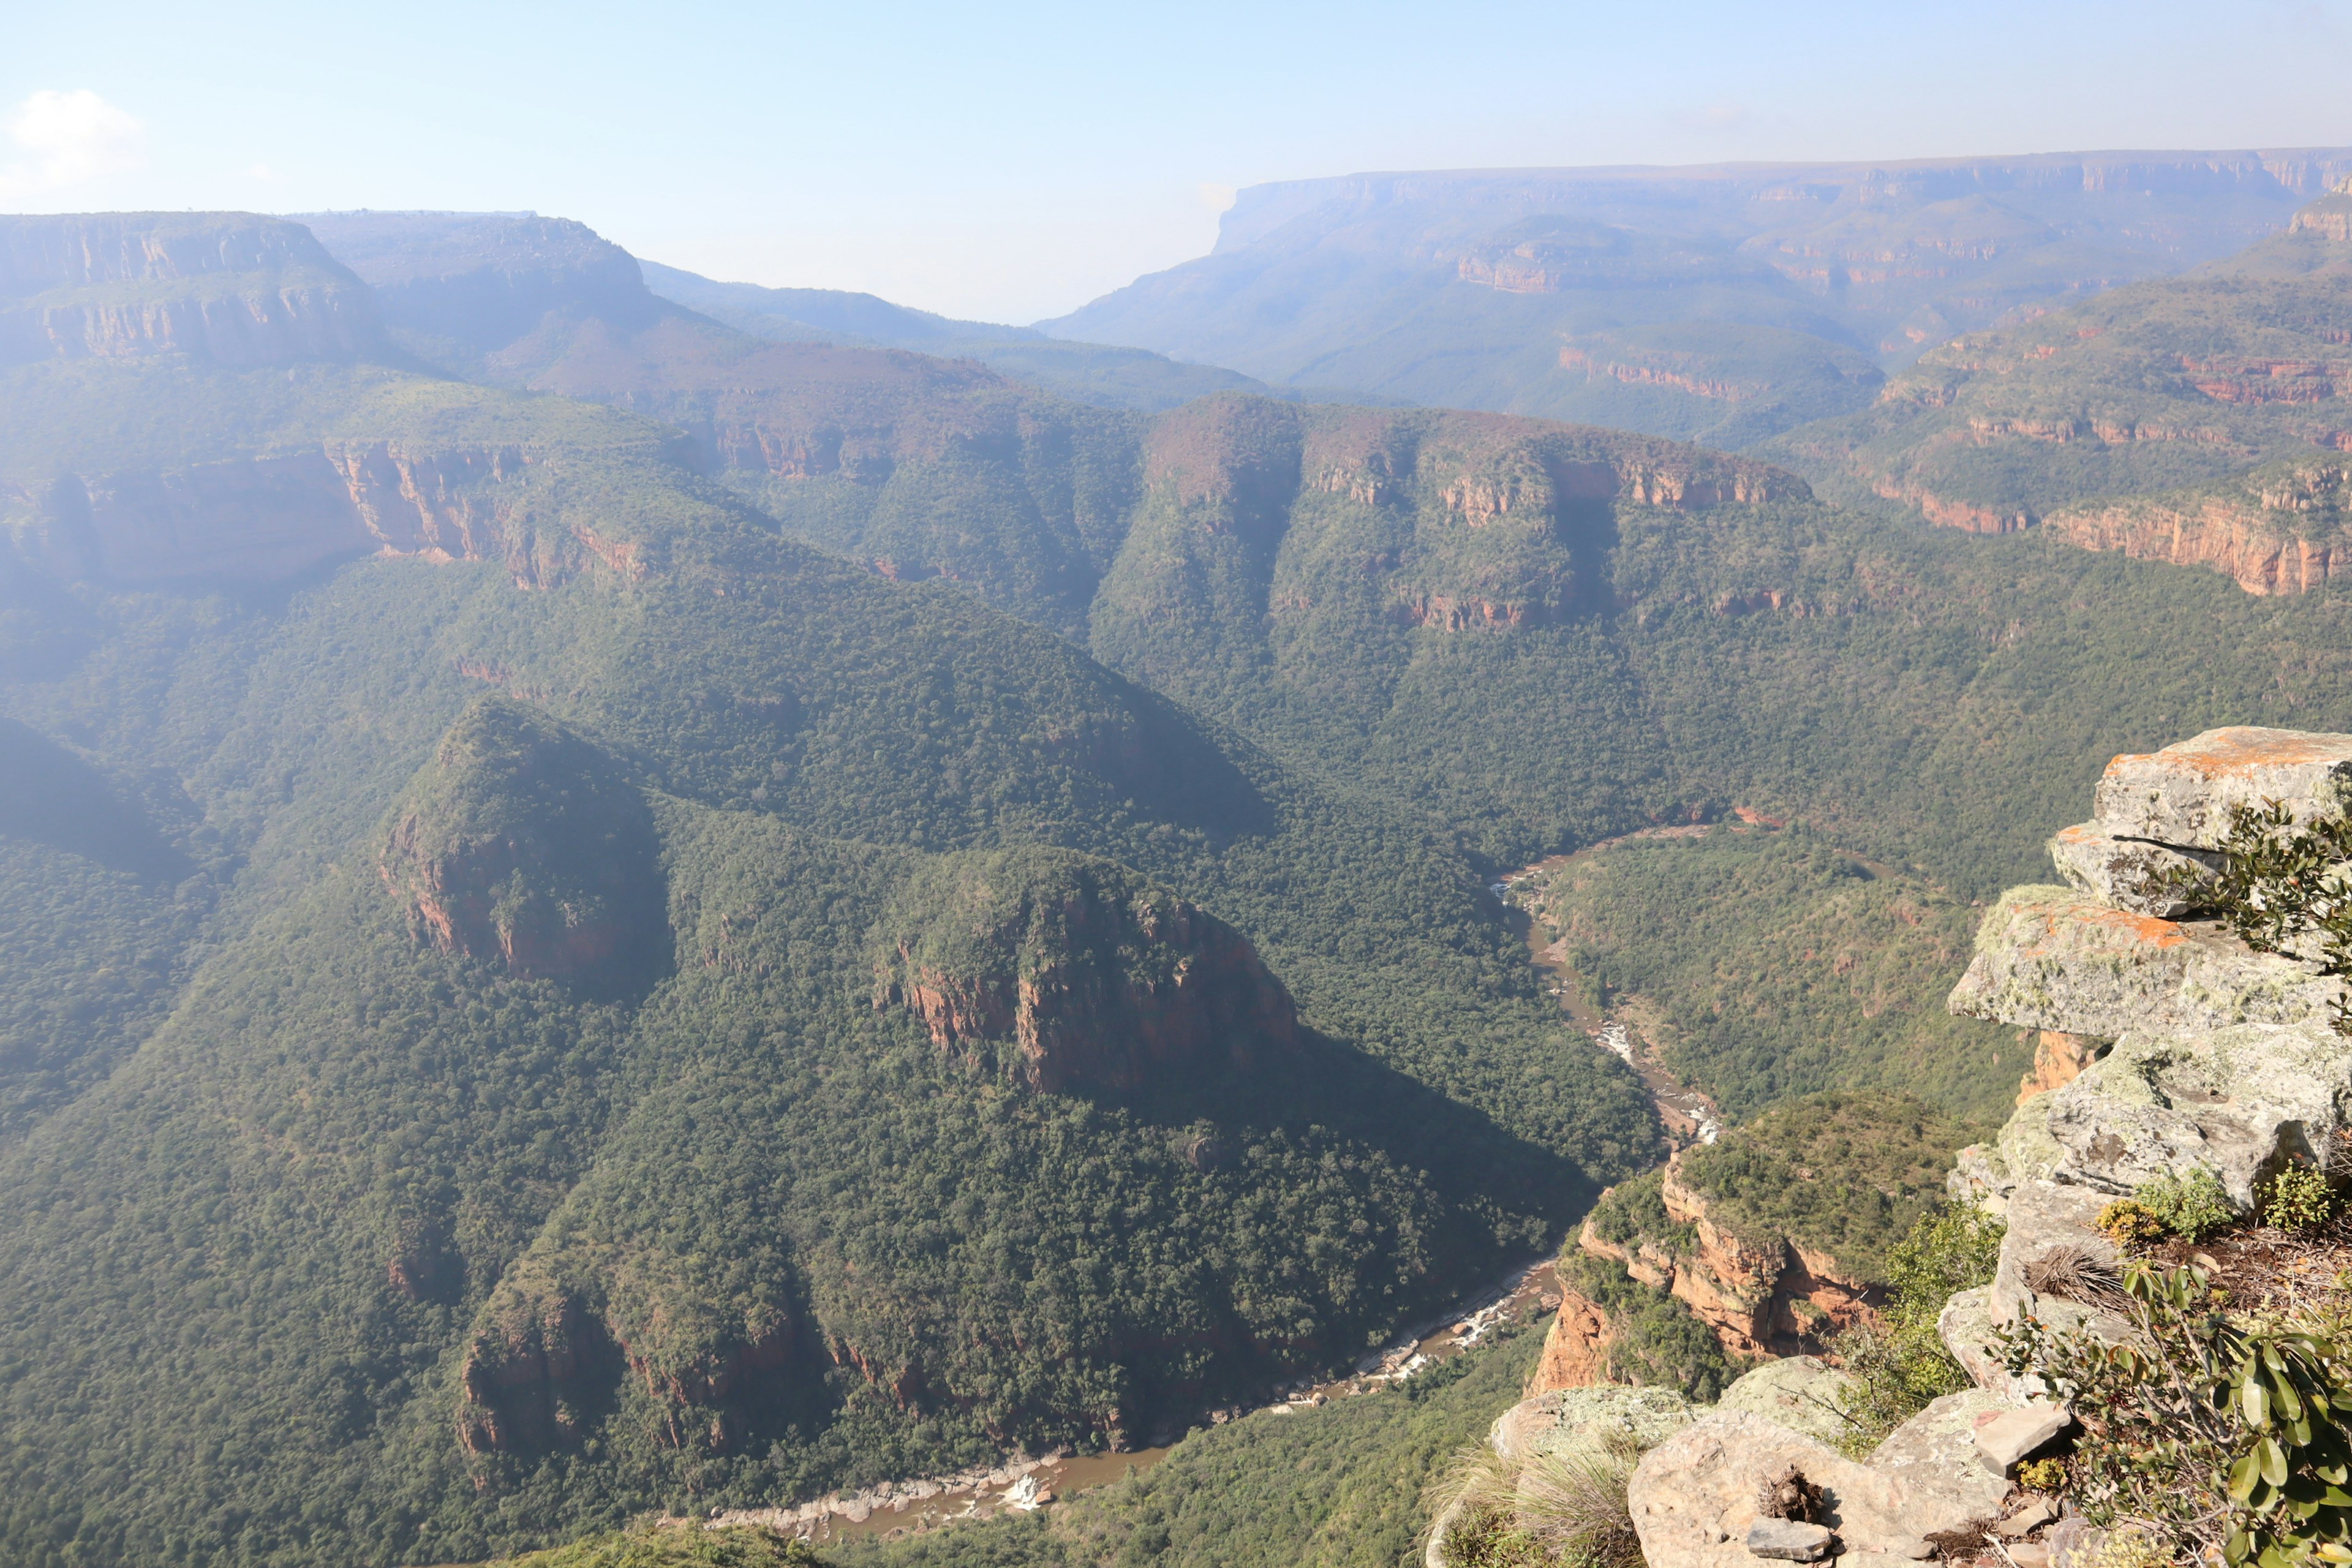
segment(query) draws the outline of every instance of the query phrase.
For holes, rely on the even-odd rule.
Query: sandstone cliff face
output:
[[[1547,1333],[1538,1363],[1523,1394],[1529,1398],[1552,1391],[1595,1386],[1613,1382],[1608,1367],[1608,1351],[1615,1333],[1604,1310],[1577,1291],[1565,1289],[1560,1307]]]
[[[586,525],[549,526],[538,453],[519,446],[436,447],[397,442],[330,442],[318,450],[194,465],[176,470],[64,476],[32,500],[33,520],[19,545],[42,565],[62,575],[140,586],[186,582],[279,582],[338,561],[363,555],[497,563],[522,587],[551,588],[586,571],[604,570],[625,581],[640,580],[647,570],[634,542],[606,539]]]
[[[788,1312],[772,1309],[713,1326],[701,1301],[634,1301],[646,1284],[633,1270],[576,1272],[542,1255],[518,1263],[486,1304],[460,1367],[454,1424],[460,1447],[476,1461],[500,1455],[526,1459],[574,1446],[612,1406],[625,1377],[640,1384],[662,1423],[652,1434],[664,1447],[726,1452],[746,1435],[746,1405],[775,1395],[778,1381],[790,1377],[800,1351],[798,1324]]]
[[[2297,460],[2258,471],[2218,491],[2152,497],[2069,509],[2049,517],[2045,526],[2083,549],[2116,551],[2137,559],[2200,566],[2224,573],[2248,593],[2262,595],[2306,593],[2352,569],[2352,533],[2346,532],[2346,507],[2352,495],[2352,464],[2338,458]]]
[[[955,856],[912,885],[883,932],[875,1005],[902,1007],[919,1019],[940,1049],[975,1066],[993,1065],[1037,1089],[1130,1092],[1187,1075],[1242,1070],[1297,1043],[1296,1009],[1246,939],[1213,916],[1108,862],[1053,850]]]
[[[249,215],[128,214],[0,218],[0,364],[43,359],[187,353],[235,367],[360,357],[382,348],[382,328],[372,294],[300,226]]]
[[[599,990],[624,989],[667,963],[668,928],[650,815],[643,800],[593,746],[527,706],[492,696],[479,700],[459,719],[392,815],[379,857],[379,874],[405,910],[417,939],[441,950],[498,963],[520,977],[557,979]]]

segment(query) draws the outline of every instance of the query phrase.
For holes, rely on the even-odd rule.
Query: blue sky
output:
[[[663,5],[271,4],[11,0],[0,31],[0,210],[383,207],[526,208],[582,219],[641,255],[731,279],[861,289],[954,314],[1018,321],[1048,315],[1208,248],[1230,190],[1259,182],[1378,169],[1949,155],[2116,147],[2241,147],[2352,143],[2352,1],[2063,5],[1322,4],[798,5],[678,0]]]

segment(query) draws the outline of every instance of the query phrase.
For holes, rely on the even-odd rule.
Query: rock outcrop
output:
[[[670,957],[667,901],[649,810],[641,795],[592,744],[532,708],[495,696],[480,699],[456,722],[390,817],[379,858],[379,875],[399,901],[418,941],[442,950],[497,963],[520,977],[557,979],[597,991],[625,990],[667,966]]]
[[[1561,1303],[1547,1334],[1538,1364],[1525,1390],[1529,1396],[1562,1390],[1584,1388],[1613,1383],[1608,1368],[1608,1350],[1614,1338],[1614,1330],[1604,1310],[1574,1289],[1563,1289]]]
[[[331,258],[302,226],[257,215],[230,214],[108,214],[0,217],[0,364],[58,358],[116,358],[181,353],[235,368],[359,357],[380,351],[383,342],[374,300],[363,283]]]
[[[903,1008],[920,1021],[940,1050],[975,1068],[1001,1069],[1040,1090],[1135,1091],[1193,1075],[1244,1071],[1297,1044],[1297,1026],[1292,1000],[1244,937],[1219,919],[1111,862],[1064,851],[1016,850],[949,856],[912,882],[881,931],[875,1005]]]
[[[2259,595],[2305,594],[2352,571],[2352,531],[2347,531],[2345,511],[2352,465],[2335,457],[2293,460],[2220,487],[2072,507],[2049,515],[2044,526],[2084,549],[2118,552],[2133,558],[2210,568],[2229,576],[2248,593]],[[2250,387],[2232,400],[2312,403],[2352,391],[2352,362],[2334,379],[2320,374],[2303,379],[2299,396],[2282,390],[2293,379],[2278,374],[2263,377],[2265,398]]]
[[[1673,1236],[1642,1234],[1613,1241],[1601,1228],[1601,1209],[1588,1216],[1577,1242],[1581,1251],[1619,1263],[1633,1279],[1683,1301],[1734,1358],[1804,1355],[1821,1351],[1828,1335],[1870,1317],[1884,1292],[1864,1271],[1825,1249],[1783,1235],[1746,1236],[1720,1220],[1706,1193],[1685,1177],[1690,1150],[1675,1154],[1657,1181],[1664,1215],[1671,1226],[1684,1228]],[[1605,1363],[1604,1351],[1612,1333],[1604,1313],[1572,1297],[1554,1326],[1564,1364]],[[1581,1358],[1571,1348],[1580,1342],[1589,1348]]]
[[[496,563],[520,586],[542,589],[600,570],[632,583],[647,572],[635,542],[606,538],[583,523],[561,521],[544,455],[522,445],[440,446],[381,440],[329,442],[314,450],[191,465],[179,469],[63,476],[38,496],[17,546],[47,570],[64,576],[143,586],[192,583],[275,583],[362,555]]]
[[[2303,824],[2338,808],[2337,784],[2352,774],[2352,736],[2226,728],[2150,754],[2116,757],[2095,788],[2094,820],[2055,837],[2051,853],[2074,887],[2014,889],[1984,916],[1975,960],[1949,999],[1953,1009],[2042,1032],[2036,1068],[1997,1141],[1965,1151],[1949,1182],[1953,1195],[2000,1210],[2007,1226],[1992,1283],[1953,1295],[1938,1318],[1938,1335],[1978,1387],[1935,1402],[1859,1464],[1768,1417],[1771,1407],[1731,1398],[1643,1457],[1629,1491],[1646,1561],[1654,1568],[1748,1564],[1759,1486],[1790,1466],[1822,1490],[1839,1561],[1893,1563],[1927,1555],[1926,1536],[1964,1526],[1981,1530],[1999,1517],[2013,1466],[2061,1435],[2071,1420],[2033,1375],[2011,1375],[1991,1349],[1998,1328],[2022,1314],[2116,1338],[2130,1331],[2099,1279],[2124,1261],[2095,1219],[2115,1198],[2202,1167],[2242,1212],[2255,1206],[2264,1179],[2289,1163],[2334,1172],[2352,1121],[2352,1043],[2332,1022],[2344,987],[2306,960],[2251,950],[2203,913],[2233,808],[2277,802]]]

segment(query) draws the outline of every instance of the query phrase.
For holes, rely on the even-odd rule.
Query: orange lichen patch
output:
[[[2108,938],[2107,946],[2166,949],[2188,942],[2189,935],[2179,923],[2151,916],[2132,913],[2086,900],[2079,902],[2033,910],[2050,936],[2054,937],[2059,931],[2095,928]],[[2061,945],[2046,941],[2020,948],[2021,954],[2030,957],[2044,957],[2055,951],[2081,951],[2080,942]]]
[[[2228,727],[2210,731],[2153,753],[2117,755],[2105,771],[2112,778],[2148,763],[2192,771],[2209,779],[2252,772],[2257,768],[2352,761],[2352,746],[2341,736],[2251,727]]]

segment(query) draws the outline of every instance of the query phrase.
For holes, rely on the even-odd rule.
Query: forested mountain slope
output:
[[[1229,365],[1272,383],[1343,385],[1419,402],[1601,423],[1728,447],[1872,404],[1883,375],[1957,333],[2227,255],[2284,226],[2294,210],[2352,172],[2352,150],[2233,153],[2126,152],[1847,164],[1428,172],[1288,182],[1243,191],[1211,255],[1143,279],[1045,326],[1055,331]]]
[[[952,586],[891,581],[807,546],[690,466],[694,445],[630,413],[414,374],[392,350],[282,335],[246,360],[163,331],[100,354],[97,329],[1,374],[0,840],[12,879],[4,993],[0,1400],[13,1458],[0,1493],[0,1555],[27,1563],[443,1562],[666,1504],[760,1500],[962,1463],[998,1444],[1140,1440],[1213,1401],[1335,1358],[1558,1228],[1593,1188],[1653,1159],[1656,1128],[1630,1074],[1562,1029],[1470,868],[1427,822],[1295,766]],[[220,224],[299,253],[301,230],[236,217]]]
[[[2073,790],[2111,755],[2188,722],[2336,723],[2346,675],[2333,603],[2254,607],[2225,583],[2089,558],[2047,533],[1978,541],[1819,501],[1789,472],[1648,437],[1489,415],[1306,405],[1220,395],[1154,416],[1083,408],[972,368],[887,351],[769,343],[681,315],[641,326],[568,314],[500,350],[504,376],[644,412],[689,431],[705,467],[803,537],[899,579],[939,577],[1078,639],[1112,668],[1244,729],[1262,746],[1412,802],[1497,866],[1627,829],[1742,804],[1816,821],[1850,844],[1973,896],[2030,871]],[[2185,621],[2205,628],[2210,657],[2194,671],[2168,655]]]

